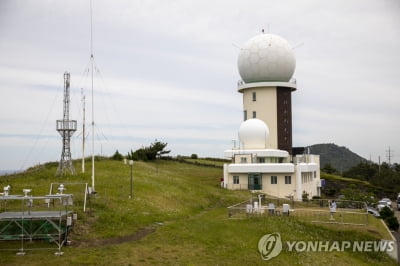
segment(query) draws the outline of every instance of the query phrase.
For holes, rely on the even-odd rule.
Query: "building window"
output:
[[[277,176],[271,176],[271,184],[277,184]]]
[[[253,118],[256,118],[256,111],[253,111]]]
[[[265,163],[265,158],[263,157],[259,157],[258,160],[259,163]]]
[[[233,176],[233,184],[239,184],[239,176]]]
[[[256,101],[256,92],[252,92],[252,101]]]
[[[245,157],[241,157],[241,163],[247,163],[247,158]]]
[[[243,113],[244,115],[244,121],[248,120],[247,119],[247,112],[245,109]]]
[[[285,176],[285,184],[291,184],[291,176]]]
[[[315,170],[314,172],[314,178],[318,177],[317,176],[317,174]]]

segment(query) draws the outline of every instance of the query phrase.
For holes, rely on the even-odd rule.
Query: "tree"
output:
[[[394,216],[394,211],[392,211],[389,207],[385,206],[380,212],[380,214],[381,218],[385,221],[389,228],[389,229],[397,231],[399,228],[399,224],[398,220],[396,216]]]
[[[384,206],[380,212],[380,215],[382,219],[386,220],[387,218],[395,216],[394,215],[394,213],[389,207],[385,206],[385,208]]]
[[[344,176],[358,179],[362,180],[366,180],[368,181],[373,179],[377,175],[378,171],[378,165],[372,163],[364,162],[360,162],[358,165],[354,166],[344,173]]]
[[[120,161],[121,160],[123,159],[123,155],[119,153],[119,152],[117,149],[116,151],[112,157],[111,158],[111,159]]]
[[[329,174],[333,174],[333,173],[337,172],[335,168],[334,169],[330,163],[327,163],[321,170],[324,172]]]
[[[170,153],[170,150],[165,150],[167,143],[165,143],[155,140],[155,142],[150,144],[151,145],[147,147],[143,147],[139,149],[134,152],[131,149],[131,151],[128,155],[128,159],[134,160],[151,161],[156,160],[156,159],[161,157],[162,155]]]

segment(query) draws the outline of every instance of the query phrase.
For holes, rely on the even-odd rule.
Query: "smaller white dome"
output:
[[[242,123],[239,129],[239,139],[244,146],[244,149],[266,149],[267,140],[269,136],[269,129],[267,125],[263,121],[259,119],[248,119]]]

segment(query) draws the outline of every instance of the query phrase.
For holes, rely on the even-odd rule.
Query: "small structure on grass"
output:
[[[55,255],[62,255],[61,247],[68,242],[68,236],[73,224],[73,220],[77,218],[72,209],[73,203],[73,194],[63,194],[65,188],[60,186],[58,194],[41,196],[31,196],[32,189],[23,189],[24,195],[10,195],[8,191],[0,196],[0,242],[4,241],[8,241],[7,245],[0,243],[0,250],[18,250],[17,255],[25,255],[25,250],[40,249],[56,249]],[[41,244],[34,247],[32,244],[37,241],[47,243],[51,246]]]

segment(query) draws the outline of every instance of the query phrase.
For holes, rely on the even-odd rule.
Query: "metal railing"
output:
[[[368,225],[368,215],[366,202],[346,200],[335,200],[337,208],[333,213],[329,207],[332,200],[326,199],[316,199],[305,201],[295,201],[290,198],[275,198],[262,194],[254,194],[249,200],[227,207],[228,217],[242,219],[251,216],[285,215],[293,216],[306,222],[317,223],[352,225]]]

